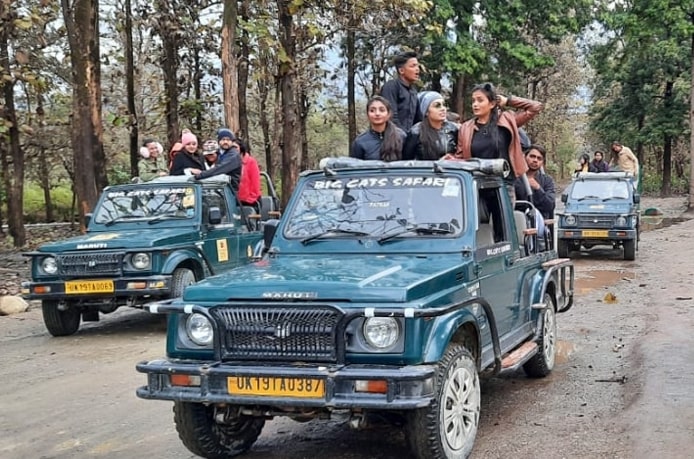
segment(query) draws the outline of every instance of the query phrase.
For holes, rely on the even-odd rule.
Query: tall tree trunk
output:
[[[300,128],[301,155],[300,160],[300,170],[306,170],[310,168],[309,159],[307,125],[308,116],[310,109],[310,103],[303,87],[300,92]]]
[[[672,137],[666,134],[664,137],[663,164],[663,172],[661,188],[661,196],[664,197],[670,196],[671,192],[671,182],[672,160]]]
[[[272,142],[270,134],[270,124],[267,113],[268,104],[267,101],[269,94],[268,87],[268,83],[262,80],[258,80],[259,104],[259,121],[263,143],[263,148],[266,165],[266,170],[271,178],[275,179],[275,173],[272,158]]]
[[[689,115],[690,133],[694,133],[694,34],[691,35],[690,54],[690,59],[691,63],[690,68],[691,75],[689,104],[690,102]],[[690,134],[690,167],[689,184],[688,205],[687,212],[694,212],[694,135]],[[694,14],[689,17],[694,25]]]
[[[77,196],[77,206],[82,230],[84,230],[84,215],[92,210],[98,198],[101,172],[96,173],[96,165],[100,163],[100,158],[96,155],[101,146],[95,144],[101,133],[101,123],[95,126],[93,117],[101,110],[93,106],[95,98],[101,92],[96,92],[95,79],[98,74],[99,61],[94,62],[94,44],[98,45],[98,33],[97,24],[98,0],[75,0],[71,5],[69,0],[62,0],[62,6],[70,50],[73,92],[72,146],[74,151],[75,189]]]
[[[279,28],[280,43],[284,52],[284,58],[279,63],[279,83],[281,91],[282,125],[282,208],[286,207],[287,202],[298,177],[297,156],[301,151],[300,123],[296,96],[298,89],[295,66],[296,62],[296,36],[294,32],[294,18],[290,10],[292,0],[278,0]]]
[[[467,119],[465,106],[465,92],[466,80],[464,75],[461,75],[456,78],[453,89],[452,94],[452,108],[455,113],[459,114],[461,118],[461,122]]]
[[[55,222],[54,208],[50,191],[50,169],[48,165],[48,155],[45,147],[41,143],[39,146],[39,154],[37,155],[39,163],[39,175],[40,185],[44,194],[45,212],[46,222]],[[37,115],[37,124],[42,127],[45,126],[45,113],[43,101],[43,95],[41,91],[37,95],[37,107],[36,111]]]
[[[138,174],[139,148],[138,136],[139,138],[139,120],[136,107],[135,98],[134,54],[133,45],[132,22],[132,11],[131,0],[125,0],[124,4],[125,26],[124,34],[125,42],[125,69],[127,105],[129,114],[129,124],[130,128],[129,141],[131,176],[135,178]]]
[[[158,0],[156,3],[156,8],[159,15],[158,22],[155,24],[162,42],[162,50],[163,54],[161,66],[166,100],[165,105],[167,132],[167,140],[170,147],[180,139],[181,134],[179,125],[178,106],[178,98],[179,94],[178,81],[179,60],[178,53],[180,44],[177,35],[177,31],[176,24],[172,16],[176,14],[169,6],[165,0]]]
[[[200,57],[201,51],[197,46],[193,51],[194,61],[193,86],[195,100],[199,102],[202,100],[202,92],[201,83],[202,79],[201,56]],[[203,115],[202,110],[196,109],[194,117],[194,121],[195,129],[198,135],[203,136]],[[199,138],[199,142],[204,142],[203,138]]]
[[[7,8],[11,5],[3,0],[0,4],[0,19],[3,24],[0,28],[0,70],[2,74],[2,88],[4,103],[2,115],[8,128],[10,156],[12,160],[12,171],[4,170],[7,195],[8,215],[8,230],[13,239],[13,246],[22,247],[26,242],[23,213],[24,156],[19,143],[19,133],[15,108],[14,97],[15,80],[12,74],[9,55],[9,42],[13,27],[11,13]],[[3,169],[8,166],[4,160]],[[6,138],[2,143],[7,145]],[[4,149],[3,147],[3,157],[5,157]]]
[[[356,110],[356,90],[355,85],[356,65],[355,52],[357,19],[353,10],[348,25],[346,40],[347,76],[348,127],[348,145],[352,145],[357,135]]]
[[[240,125],[239,120],[238,75],[236,46],[237,10],[237,0],[224,1],[221,47],[222,76],[223,86],[224,110],[226,126],[230,128],[234,133],[238,133]]]
[[[240,55],[238,61],[238,90],[239,124],[238,135],[243,139],[250,143],[246,90],[248,86],[249,78],[249,64],[251,52],[250,45],[250,33],[245,29],[241,29],[241,46]],[[240,7],[239,14],[245,23],[250,19],[250,0],[243,0]]]

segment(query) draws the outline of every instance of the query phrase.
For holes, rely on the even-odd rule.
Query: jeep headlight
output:
[[[627,226],[628,222],[628,218],[624,216],[618,216],[616,220],[616,225],[619,226]]]
[[[400,332],[400,328],[398,322],[394,318],[386,317],[373,317],[365,320],[363,326],[362,332],[367,343],[371,346],[378,349],[384,349],[393,346],[398,340]]]
[[[576,224],[576,217],[572,215],[566,215],[564,218],[564,223],[568,226],[572,226]]]
[[[208,318],[201,314],[197,313],[194,313],[187,317],[185,327],[186,333],[192,342],[200,346],[207,346],[211,344],[214,336],[212,325]]]
[[[49,256],[42,259],[40,265],[42,271],[46,274],[54,274],[58,272],[58,267],[56,259],[53,256]]]
[[[134,268],[140,270],[145,270],[150,267],[151,259],[150,255],[147,253],[134,253],[131,258],[131,263]]]

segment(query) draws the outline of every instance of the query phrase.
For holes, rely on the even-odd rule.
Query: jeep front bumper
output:
[[[595,241],[627,240],[636,239],[637,233],[635,229],[604,229],[574,228],[570,229],[564,228],[559,228],[557,231],[557,239],[577,240],[588,241],[586,240]]]
[[[88,279],[79,279],[38,282],[22,282],[22,295],[25,300],[55,300],[76,301],[99,298],[103,299],[114,298],[124,298],[150,296],[165,296],[170,293],[172,275],[154,275],[152,276],[114,278],[102,278],[96,277]],[[71,287],[68,292],[67,283],[71,283]]]
[[[155,360],[138,364],[137,371],[148,374],[148,384],[136,390],[139,398],[189,402],[286,407],[310,407],[344,409],[355,408],[389,410],[410,410],[428,406],[434,397],[435,365],[415,365],[402,367],[371,365],[315,366],[256,366],[243,363],[208,363],[189,361],[177,361]],[[318,396],[302,394],[286,395],[261,394],[263,385],[268,387],[282,385],[296,384],[321,380],[323,389]],[[376,393],[363,391],[357,388],[366,386],[369,381],[378,381],[385,391]],[[245,383],[250,388],[258,387],[257,393],[233,394],[233,388]]]

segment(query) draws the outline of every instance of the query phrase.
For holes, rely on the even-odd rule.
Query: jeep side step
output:
[[[539,348],[538,344],[533,341],[527,341],[505,357],[502,361],[501,368],[501,373],[513,372],[526,362],[538,352]]]

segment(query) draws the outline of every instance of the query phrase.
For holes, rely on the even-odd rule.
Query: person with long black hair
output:
[[[350,152],[351,157],[368,160],[396,161],[402,159],[402,150],[406,133],[391,120],[392,114],[392,108],[388,100],[381,96],[374,96],[367,102],[366,110],[370,128],[358,136],[352,144]]]
[[[434,91],[426,91],[419,94],[419,109],[423,120],[415,125],[409,131],[403,152],[403,159],[408,160],[412,159],[423,160],[438,160],[448,154],[455,153],[458,139],[458,124],[448,120],[447,107],[442,95]]]
[[[528,169],[521,145],[519,128],[536,116],[544,108],[540,102],[513,96],[498,95],[492,83],[484,83],[474,86],[472,92],[472,109],[474,117],[464,123],[459,130],[457,146],[455,157],[462,159],[476,158],[495,159],[501,158],[508,161],[513,173],[506,179],[511,198],[515,198],[513,183],[517,177],[522,176]],[[503,110],[509,107],[517,110]]]

